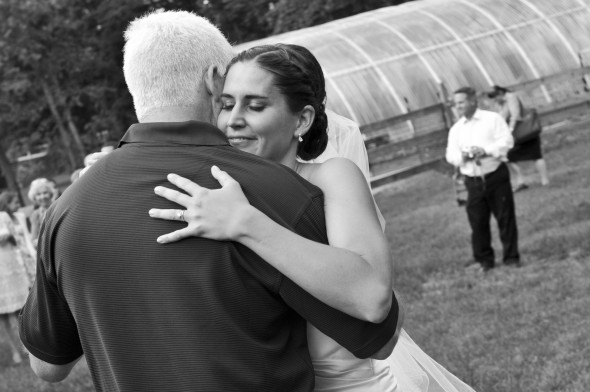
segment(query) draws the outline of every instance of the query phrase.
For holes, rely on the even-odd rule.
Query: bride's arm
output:
[[[361,259],[380,275],[381,289],[391,293],[392,287],[392,273],[393,265],[388,242],[380,222],[377,208],[369,187],[361,171],[352,161],[342,158],[333,158],[320,165],[315,165],[316,169],[309,178],[310,182],[321,188],[324,194],[326,225],[330,246],[346,250],[354,254],[358,263]]]
[[[326,219],[329,245],[314,242],[298,235],[278,224],[248,203],[238,183],[227,174],[215,168],[212,172],[222,185],[221,189],[209,190],[179,176],[172,175],[168,178],[173,184],[188,192],[190,196],[162,187],[155,188],[157,194],[186,207],[184,218],[188,224],[187,228],[159,237],[159,242],[171,242],[190,236],[199,236],[214,239],[236,241],[248,247],[305,290],[327,304],[354,317],[373,322],[380,322],[387,316],[391,303],[391,262],[388,245],[378,220],[371,195],[362,173],[352,162],[341,158],[324,163],[314,174],[312,180],[324,191],[326,203]],[[177,219],[179,210],[154,210],[149,211],[152,218]]]

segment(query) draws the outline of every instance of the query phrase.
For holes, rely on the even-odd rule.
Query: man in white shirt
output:
[[[454,104],[460,119],[454,124],[449,133],[445,160],[458,168],[465,177],[465,184],[468,194],[466,209],[472,232],[472,246],[474,259],[486,271],[494,267],[495,261],[494,251],[491,245],[490,217],[492,213],[497,221],[503,249],[503,261],[505,265],[519,266],[518,238],[513,195],[510,182],[509,171],[505,163],[508,150],[513,147],[513,139],[510,130],[502,117],[494,112],[478,109],[476,91],[468,86],[454,92]]]

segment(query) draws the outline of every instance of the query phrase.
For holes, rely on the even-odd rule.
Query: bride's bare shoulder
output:
[[[339,182],[360,180],[364,181],[364,177],[362,173],[355,163],[345,158],[333,158],[321,163],[306,163],[300,164],[298,172],[303,177],[320,188],[335,181]]]

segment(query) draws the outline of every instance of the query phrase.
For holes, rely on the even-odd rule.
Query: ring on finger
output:
[[[185,221],[184,216],[184,210],[178,210],[176,214],[176,218],[181,221]]]

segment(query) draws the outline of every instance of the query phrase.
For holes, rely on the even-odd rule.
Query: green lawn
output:
[[[376,198],[388,222],[387,232],[396,264],[396,288],[407,305],[406,329],[410,335],[429,354],[477,390],[486,392],[501,391],[590,391],[590,235],[590,133],[586,127],[578,127],[574,130],[554,131],[544,137],[546,157],[552,181],[549,187],[540,187],[532,164],[523,165],[532,187],[516,194],[520,248],[524,266],[519,269],[500,267],[486,274],[463,266],[470,258],[470,233],[464,209],[456,206],[451,180],[442,174],[429,172],[379,190]],[[496,229],[494,243],[498,262],[502,254]]]
[[[463,265],[470,259],[469,231],[464,209],[456,206],[450,178],[435,172],[425,173],[380,189],[375,197],[388,223],[387,232],[396,264],[396,289],[407,307],[406,330],[423,349],[451,371],[480,391],[581,392],[590,390],[590,242],[590,133],[585,125],[573,130],[553,131],[544,136],[546,155],[552,182],[548,188],[533,183],[531,188],[516,195],[521,254],[524,265],[519,269],[500,267],[484,275]],[[39,391],[93,391],[85,363],[78,365],[67,381],[53,385],[38,381],[26,365],[10,367],[7,343],[0,338],[0,391],[20,392]],[[525,165],[525,171],[534,182],[535,174],[532,165]],[[500,247],[495,234],[495,247],[499,255]]]

